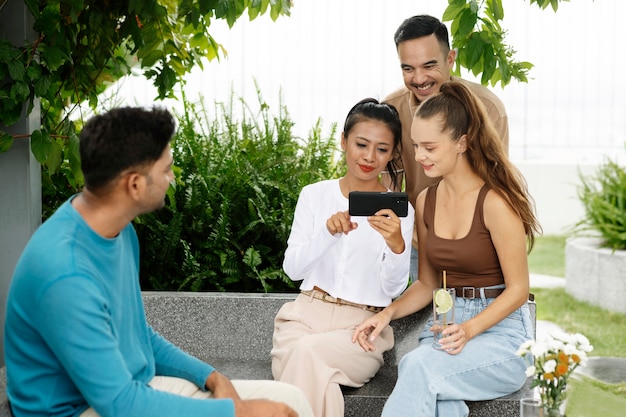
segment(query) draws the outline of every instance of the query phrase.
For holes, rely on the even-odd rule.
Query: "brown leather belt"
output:
[[[469,287],[452,287],[455,289],[456,297],[472,299],[481,297],[481,288]],[[504,288],[494,289],[488,289],[484,288],[484,294],[485,298],[495,298],[501,294],[504,290]],[[534,294],[529,293],[529,300],[534,302]]]
[[[365,310],[376,313],[382,311],[385,307],[378,307],[355,303],[345,300],[338,298],[333,297],[325,291],[320,288],[315,286],[312,290],[305,291],[301,291],[301,294],[320,300],[327,303],[331,303],[339,305],[345,305]]]

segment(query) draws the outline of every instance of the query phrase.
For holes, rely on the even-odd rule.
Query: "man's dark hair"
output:
[[[415,39],[434,34],[445,52],[449,51],[450,49],[449,39],[447,27],[437,18],[427,15],[418,15],[409,18],[403,21],[394,34],[394,39],[396,47],[402,42]]]
[[[171,140],[175,130],[175,121],[169,111],[159,108],[148,110],[136,107],[120,107],[94,117],[86,123],[80,135],[80,149],[81,165],[86,187],[92,191],[104,188],[120,174],[130,168],[148,165],[158,160]]]

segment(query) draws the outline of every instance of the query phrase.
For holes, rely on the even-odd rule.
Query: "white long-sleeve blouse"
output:
[[[386,306],[407,287],[410,262],[411,244],[414,222],[414,209],[410,203],[408,216],[401,218],[401,227],[405,245],[404,253],[396,254],[391,251],[380,234],[369,225],[366,217],[353,216],[351,220],[359,224],[358,228],[347,234],[330,234],[326,226],[327,219],[336,212],[348,210],[348,200],[340,190],[339,179],[322,181],[305,186],[299,196],[283,265],[284,271],[294,281],[302,280],[300,290],[310,290],[316,286],[326,291],[332,296],[356,303],[374,306]]]

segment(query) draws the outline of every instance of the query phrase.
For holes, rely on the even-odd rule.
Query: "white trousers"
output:
[[[314,417],[312,410],[306,398],[303,393],[292,385],[275,381],[257,380],[233,380],[232,383],[236,390],[242,400],[251,399],[266,399],[284,403],[288,405],[297,412],[299,417]],[[155,389],[191,398],[208,399],[212,399],[212,393],[209,391],[203,391],[193,383],[184,379],[172,377],[157,376],[150,382],[150,386]],[[90,407],[81,414],[80,417],[99,417],[96,411]]]
[[[296,385],[305,393],[313,409],[315,417],[344,417],[344,405],[343,394],[340,386],[361,387],[372,378],[383,364],[383,353],[393,347],[394,341],[392,328],[387,325],[375,342],[376,350],[372,352],[365,352],[358,343],[352,343],[351,339],[355,327],[375,313],[354,307],[329,303],[300,294],[295,301],[284,304],[279,311],[275,319],[272,355],[272,370],[274,379]]]

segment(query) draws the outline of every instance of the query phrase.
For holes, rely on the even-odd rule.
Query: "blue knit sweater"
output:
[[[32,236],[17,265],[8,294],[5,330],[5,358],[8,384],[7,392],[15,417],[34,416],[77,416],[91,405],[102,417],[125,416],[141,417],[178,416],[234,416],[234,403],[228,399],[203,400],[186,398],[152,389],[148,384],[155,375],[175,376],[187,379],[202,388],[213,368],[180,350],[153,330],[146,321],[139,283],[139,247],[136,232],[130,223],[115,239],[104,238],[93,231],[67,200]]]

